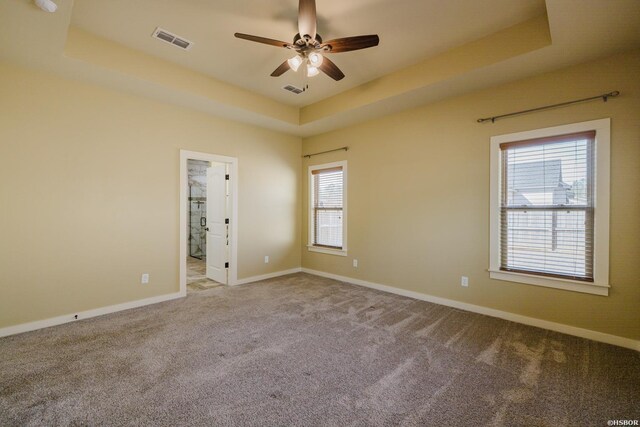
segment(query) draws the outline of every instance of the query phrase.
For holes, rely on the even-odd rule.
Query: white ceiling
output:
[[[75,0],[73,8],[71,24],[102,37],[203,73],[215,78],[261,94],[283,103],[296,106],[308,105],[450,49],[545,13],[545,0],[349,0],[317,0],[318,30],[324,40],[363,34],[379,34],[381,41],[378,47],[352,52],[336,54],[330,56],[347,77],[338,83],[323,75],[308,79],[309,91],[301,95],[292,94],[281,89],[285,84],[304,85],[303,73],[288,72],[276,79],[268,75],[292,53],[288,50],[237,39],[232,36],[237,31],[290,42],[297,31],[297,0]],[[149,37],[158,26],[194,42],[192,49],[185,51]]]

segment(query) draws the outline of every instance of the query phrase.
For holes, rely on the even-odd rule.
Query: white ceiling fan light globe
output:
[[[310,64],[314,67],[319,67],[323,62],[323,57],[320,53],[314,52],[309,55],[309,60]]]
[[[52,13],[56,11],[57,9],[57,4],[50,0],[35,0],[35,4],[41,9],[46,12]]]
[[[313,77],[319,74],[319,72],[318,68],[311,65],[308,65],[307,68],[307,76],[309,77]]]
[[[303,62],[303,58],[298,55],[288,60],[287,61],[290,67],[294,72],[297,71],[300,66]]]

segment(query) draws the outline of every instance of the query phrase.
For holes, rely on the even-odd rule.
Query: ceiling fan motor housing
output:
[[[317,33],[314,41],[307,35],[304,36],[304,39],[298,32],[294,37],[292,44],[298,46],[304,47],[306,46],[313,47],[317,48],[322,42],[322,37]]]

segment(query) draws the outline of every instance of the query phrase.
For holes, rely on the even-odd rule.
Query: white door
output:
[[[223,164],[210,166],[207,170],[207,214],[206,237],[206,277],[222,284],[227,284],[227,268],[224,266],[227,261],[227,225],[225,224],[227,203],[226,198],[226,165]]]

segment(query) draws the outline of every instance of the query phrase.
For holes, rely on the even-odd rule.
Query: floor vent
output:
[[[303,92],[304,92],[304,90],[300,88],[291,85],[287,85],[282,88],[295,94],[299,94]]]
[[[171,44],[184,50],[189,50],[193,43],[181,37],[171,33],[158,27],[155,30],[152,35],[152,37]]]

